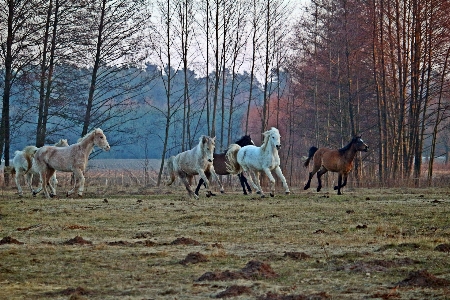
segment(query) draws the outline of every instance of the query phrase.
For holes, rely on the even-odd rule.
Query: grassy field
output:
[[[293,189],[291,194],[262,199],[255,195],[244,196],[236,190],[209,198],[201,194],[200,200],[190,200],[182,186],[147,188],[128,194],[126,190],[108,191],[100,188],[82,198],[61,198],[47,200],[39,196],[18,198],[14,187],[3,189],[0,202],[0,299],[205,299],[230,297],[234,299],[450,299],[450,189],[345,189],[342,197],[329,190],[320,193]]]

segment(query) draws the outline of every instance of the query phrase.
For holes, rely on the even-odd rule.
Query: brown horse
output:
[[[213,163],[214,169],[217,175],[227,175],[231,174],[227,171],[226,162],[226,152],[222,153],[213,153]],[[242,185],[244,195],[247,195],[249,193],[252,193],[251,187],[249,185],[244,175],[241,172],[238,176],[240,181],[241,187]],[[242,147],[249,145],[255,145],[249,135],[245,135],[235,142],[235,143]],[[204,179],[200,178],[198,185],[194,193],[198,196],[200,188],[204,183]],[[247,192],[248,189],[248,193]]]
[[[354,137],[350,143],[344,147],[338,150],[333,149],[312,147],[309,150],[309,156],[303,165],[307,168],[312,157],[314,162],[312,171],[309,174],[309,178],[304,188],[306,191],[310,186],[311,180],[314,174],[317,172],[318,185],[317,192],[319,192],[322,187],[321,176],[328,171],[334,172],[338,172],[338,185],[333,188],[338,191],[337,195],[341,195],[341,189],[346,185],[348,174],[351,170],[353,166],[353,159],[358,151],[362,151],[367,152],[369,147],[363,141],[359,135],[358,137]]]

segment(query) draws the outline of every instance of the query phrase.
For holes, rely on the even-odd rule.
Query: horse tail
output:
[[[314,155],[318,149],[317,147],[313,146],[309,149],[309,151],[308,158],[306,160],[304,164],[305,168],[306,167],[308,166],[311,159]]]
[[[32,165],[32,160],[36,153],[38,149],[37,147],[33,146],[28,146],[23,149],[23,155],[27,162],[27,169],[24,174],[25,174],[31,169]]]
[[[238,151],[242,148],[237,144],[231,144],[228,149],[226,155],[226,167],[227,171],[231,174],[238,174],[242,172],[242,167],[238,164],[237,159],[237,155]]]
[[[171,185],[175,180],[174,165],[174,160],[175,156],[171,156],[167,161],[166,165],[166,169],[168,173],[170,178],[166,183],[167,186]]]

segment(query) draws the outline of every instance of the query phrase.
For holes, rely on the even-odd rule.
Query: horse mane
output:
[[[352,144],[356,142],[359,138],[362,138],[359,136],[355,136],[357,137],[353,137],[351,141],[345,146],[342,148],[338,150],[340,154],[342,154],[346,152],[351,148]]]
[[[278,129],[277,129],[274,127],[271,128],[271,129],[263,133],[264,137],[263,144],[262,142],[261,149],[264,151],[266,148],[268,143],[268,139],[271,132],[276,132],[278,135],[279,133]]]
[[[250,135],[245,135],[243,136],[238,140],[234,143],[236,144],[239,144],[246,140],[251,140]]]
[[[85,135],[83,137],[79,138],[77,142],[80,143],[88,138],[94,133],[103,133],[102,129],[98,128],[97,128],[93,129],[93,130],[89,132]]]

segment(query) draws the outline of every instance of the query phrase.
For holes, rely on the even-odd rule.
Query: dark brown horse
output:
[[[306,191],[310,186],[311,180],[314,174],[317,172],[318,185],[317,192],[319,192],[322,187],[321,176],[328,171],[334,172],[338,172],[338,185],[334,187],[334,190],[338,190],[338,195],[341,195],[341,189],[346,185],[348,174],[351,170],[353,166],[353,159],[358,151],[368,152],[368,147],[361,138],[359,135],[358,137],[354,137],[350,143],[344,147],[338,150],[333,149],[312,147],[309,150],[309,156],[303,165],[307,168],[312,157],[314,163],[312,171],[309,174],[309,178],[304,188]]]
[[[226,162],[226,152],[223,153],[213,154],[213,166],[217,175],[227,175],[231,174],[227,171]],[[244,193],[245,195],[249,194],[246,192],[252,193],[251,187],[249,185],[244,175],[241,172],[238,176]],[[249,145],[255,145],[249,135],[244,135],[238,141],[234,142],[242,147]],[[195,191],[195,194],[198,195],[201,185],[205,182],[200,178],[198,185]]]

